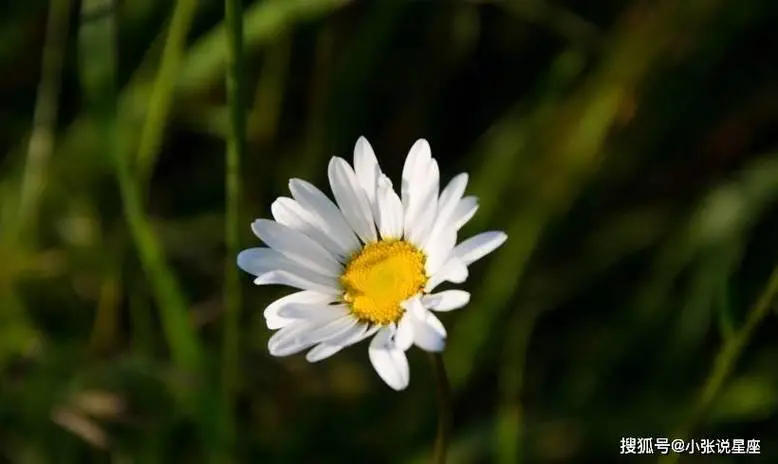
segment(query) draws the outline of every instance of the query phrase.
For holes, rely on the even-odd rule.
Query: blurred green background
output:
[[[450,463],[619,462],[621,437],[759,438],[762,452],[747,461],[775,462],[778,457],[778,350],[775,307],[778,216],[778,3],[770,0],[552,0],[410,1],[284,0],[244,1],[244,50],[230,53],[236,22],[224,26],[225,6],[220,0],[27,0],[1,3],[0,14],[0,463],[109,462],[427,463],[436,429],[434,383],[423,352],[410,351],[411,385],[405,392],[393,393],[372,371],[364,343],[313,366],[300,355],[279,359],[269,357],[262,309],[288,289],[257,287],[235,267],[235,250],[260,244],[247,227],[254,217],[269,217],[271,200],[287,193],[288,177],[304,177],[326,190],[326,162],[335,155],[350,159],[357,136],[366,135],[396,186],[407,150],[417,138],[428,138],[445,180],[466,170],[482,206],[462,238],[486,229],[506,230],[510,238],[500,250],[474,265],[466,287],[474,295],[467,308],[441,316],[450,333],[445,358],[454,392],[454,425]],[[696,455],[682,462],[729,462],[733,457]],[[246,112],[246,146],[231,122]]]

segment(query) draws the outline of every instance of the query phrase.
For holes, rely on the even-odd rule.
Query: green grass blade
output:
[[[35,108],[33,126],[29,141],[19,203],[19,230],[35,230],[37,221],[37,211],[42,191],[45,185],[45,169],[54,149],[54,145],[63,63],[66,52],[71,6],[71,0],[51,0],[46,28],[46,41],[44,46],[41,75]]]
[[[137,174],[141,183],[145,183],[153,169],[160,146],[173,99],[176,80],[182,64],[185,52],[186,38],[192,23],[197,7],[197,0],[179,0],[175,4],[160,62],[152,87],[145,119],[141,129],[139,146],[137,152]]]

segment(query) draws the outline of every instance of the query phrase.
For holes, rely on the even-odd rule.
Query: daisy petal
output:
[[[306,360],[311,363],[314,363],[326,359],[342,350],[345,346],[337,345],[333,345],[325,343],[320,344],[315,346],[306,354]]]
[[[329,342],[330,339],[335,339],[346,333],[359,324],[359,321],[349,315],[333,319],[321,320],[321,324],[301,335],[301,339],[307,344],[311,345],[323,342]]]
[[[340,335],[327,340],[327,344],[339,345],[344,347],[349,346],[360,341],[369,336],[371,329],[368,324],[359,322],[353,326],[350,330],[344,332]],[[374,329],[372,333],[376,333]]]
[[[430,159],[427,163],[423,176],[418,178],[419,186],[411,188],[408,207],[405,211],[404,223],[405,227],[405,235],[410,242],[420,247],[423,246],[434,224],[437,210],[439,187],[439,171],[438,164],[434,159]]]
[[[469,273],[466,265],[457,256],[450,256],[449,258],[433,276],[429,279],[424,288],[425,292],[430,292],[440,284],[447,281],[454,283],[463,283],[467,278]]]
[[[379,165],[373,150],[369,143],[365,137],[359,137],[354,148],[354,166],[355,174],[360,184],[364,190],[367,198],[371,205],[375,203],[377,181],[381,173]]]
[[[359,241],[351,228],[347,223],[342,213],[328,197],[312,184],[300,179],[291,179],[288,184],[294,199],[298,202],[315,217],[317,225],[338,244],[340,250],[347,256],[360,248]]]
[[[333,157],[330,161],[328,169],[328,175],[331,187],[337,203],[346,220],[364,243],[374,242],[377,238],[370,204],[363,189],[359,184],[355,174],[350,165],[343,158]]]
[[[377,207],[376,211],[377,223],[382,239],[393,238],[399,239],[403,234],[403,211],[401,201],[397,194],[392,187],[391,181],[386,176],[382,175],[378,183],[376,198],[376,203]]]
[[[377,333],[378,330],[382,328],[382,326],[376,325],[372,325],[358,338],[352,339],[347,342],[343,342],[344,346],[348,346],[349,345],[354,344],[372,336]]]
[[[465,265],[469,265],[491,252],[504,243],[508,235],[500,231],[489,231],[481,233],[470,238],[457,245],[452,253],[460,258]]]
[[[242,251],[238,254],[237,261],[238,266],[245,271],[255,276],[259,276],[272,271],[279,270],[288,272],[292,274],[298,275],[319,284],[333,287],[337,287],[337,280],[336,276],[332,276],[324,275],[308,267],[304,264],[293,260],[273,249],[267,248],[252,248]]]
[[[425,307],[438,312],[442,312],[449,311],[463,307],[470,301],[470,295],[468,292],[461,290],[447,290],[434,294],[426,295],[422,297],[422,302]]]
[[[348,330],[352,327],[357,324],[356,320],[348,316],[331,320],[317,321],[313,320],[299,321],[276,332],[268,342],[268,348],[272,356],[286,356],[297,353],[309,347],[337,336]]]
[[[445,347],[447,333],[442,323],[438,320],[436,316],[422,306],[420,297],[415,297],[406,303],[406,309],[410,314],[410,319],[413,325],[413,341],[415,345],[424,350],[430,352],[441,352]]]
[[[479,208],[477,197],[470,196],[461,199],[455,208],[451,216],[450,223],[455,230],[461,229],[466,223],[470,221],[478,209]]]
[[[443,352],[446,342],[446,332],[439,320],[432,313],[428,312],[424,320],[414,319],[414,344],[425,351],[432,352]]]
[[[278,315],[285,318],[295,319],[316,320],[332,320],[344,316],[348,314],[347,308],[343,305],[333,305],[310,303],[289,303],[278,310]]]
[[[438,202],[437,213],[432,230],[425,241],[425,247],[429,245],[432,241],[437,240],[442,233],[451,227],[451,218],[462,197],[468,182],[468,174],[462,173],[453,178],[444,189],[441,194]]]
[[[407,351],[413,343],[413,323],[411,314],[407,311],[406,311],[398,324],[394,339],[396,347],[404,351]]]
[[[294,319],[290,319],[279,316],[276,314],[265,315],[265,320],[267,328],[271,330],[275,330],[283,328],[289,325],[295,321]]]
[[[370,330],[367,324],[357,324],[351,329],[316,346],[307,353],[306,358],[311,363],[317,362],[335,354],[344,348],[365,339],[377,330],[377,326]]]
[[[446,261],[454,248],[455,247],[457,238],[456,231],[452,229],[447,229],[440,234],[437,239],[428,244],[426,250],[427,259],[425,262],[425,268],[427,275],[434,275]]]
[[[268,305],[264,311],[264,315],[268,328],[272,330],[283,328],[295,320],[280,316],[279,313],[284,306],[291,304],[327,304],[335,300],[334,296],[311,291],[300,291],[283,297]]]
[[[435,173],[429,171],[438,165],[432,159],[429,143],[423,139],[419,139],[414,143],[409,152],[404,165],[402,173],[401,195],[404,214],[404,230],[406,238],[418,238],[420,228],[414,224],[416,218],[422,208],[422,202],[427,199],[431,183],[427,180]]]
[[[431,158],[431,150],[428,142],[424,139],[418,139],[411,148],[406,158],[402,173],[402,181],[401,188],[402,202],[404,210],[408,212],[414,194],[414,190],[420,188],[424,180],[424,176],[426,173],[426,167]]]
[[[332,286],[320,284],[302,275],[296,274],[281,270],[267,272],[257,277],[253,282],[257,285],[271,285],[273,284],[284,285],[305,290],[309,290],[330,295],[340,295],[341,291],[338,285]]]
[[[285,256],[304,265],[309,268],[327,276],[338,277],[342,271],[342,266],[329,252],[306,235],[289,227],[274,221],[265,219],[257,219],[252,224],[252,229],[257,236],[271,248],[278,251]]]
[[[279,197],[271,204],[271,211],[274,219],[278,222],[301,232],[308,236],[315,242],[319,244],[328,251],[340,262],[344,262],[347,255],[334,240],[316,225],[316,219],[297,202],[294,199],[286,197]]]
[[[371,342],[368,351],[370,360],[374,368],[382,380],[393,389],[399,391],[405,389],[409,382],[409,365],[406,357],[404,351],[396,347],[391,340],[391,332],[389,328],[381,328]]]
[[[281,357],[292,355],[304,350],[312,345],[312,343],[307,344],[302,340],[301,335],[313,327],[309,321],[295,321],[294,323],[274,333],[268,341],[268,350],[272,356]]]

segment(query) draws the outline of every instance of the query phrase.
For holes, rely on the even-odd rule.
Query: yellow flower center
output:
[[[344,288],[343,299],[349,306],[353,315],[361,321],[384,325],[399,321],[404,310],[400,306],[401,302],[422,290],[428,279],[424,271],[425,255],[411,244],[403,240],[390,239],[367,244],[348,261],[340,281]]]

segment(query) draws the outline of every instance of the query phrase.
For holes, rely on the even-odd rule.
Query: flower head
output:
[[[268,247],[243,250],[237,257],[238,267],[256,276],[256,285],[281,284],[302,290],[279,299],[268,306],[264,314],[269,329],[278,330],[267,343],[273,356],[288,356],[310,348],[305,358],[311,362],[322,360],[353,344],[370,337],[369,358],[379,376],[393,389],[402,391],[409,383],[409,369],[405,352],[413,345],[430,352],[443,351],[446,339],[446,329],[433,312],[449,311],[466,305],[471,295],[463,290],[448,290],[432,293],[442,282],[463,283],[468,275],[467,266],[500,246],[508,237],[502,232],[484,232],[457,244],[457,232],[476,212],[478,206],[476,197],[463,197],[468,178],[467,173],[458,175],[439,193],[439,171],[426,140],[418,140],[411,149],[405,162],[399,196],[381,170],[371,147],[365,138],[360,137],[355,146],[353,168],[343,158],[333,157],[329,162],[328,175],[335,202],[310,183],[292,178],[288,184],[293,198],[280,197],[271,206],[274,220],[256,219],[251,229]]]

